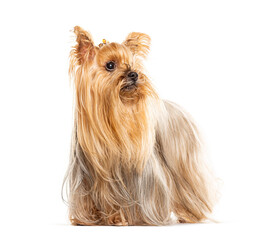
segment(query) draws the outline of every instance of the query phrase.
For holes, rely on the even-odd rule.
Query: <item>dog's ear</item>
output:
[[[129,34],[123,44],[130,48],[130,49],[134,55],[140,56],[144,58],[148,55],[150,48],[151,38],[146,34],[137,32],[133,32]]]
[[[74,32],[76,35],[76,40],[77,44],[74,47],[71,52],[71,56],[73,56],[76,60],[77,64],[82,65],[87,62],[87,63],[91,63],[93,61],[95,54],[96,49],[91,35],[90,33],[84,30],[80,27],[79,26],[75,26],[74,28]]]

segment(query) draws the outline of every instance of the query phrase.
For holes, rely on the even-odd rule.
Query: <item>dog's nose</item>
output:
[[[129,76],[127,77],[133,81],[137,81],[138,77],[138,74],[135,72],[129,72],[127,76]]]

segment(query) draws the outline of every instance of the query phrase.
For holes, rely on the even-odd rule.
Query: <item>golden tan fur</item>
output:
[[[77,45],[71,50],[70,73],[74,81],[75,93],[74,128],[69,169],[67,173],[69,211],[72,224],[89,225],[163,225],[173,223],[171,216],[172,212],[179,222],[199,222],[207,218],[207,214],[212,211],[213,203],[211,192],[210,174],[200,155],[201,144],[197,129],[190,116],[175,104],[159,99],[148,78],[144,73],[142,61],[148,54],[150,42],[150,37],[142,33],[131,33],[122,44],[114,43],[109,43],[99,47],[95,46],[90,34],[79,27],[75,27],[74,31],[76,35]],[[127,74],[130,70],[138,73],[138,80],[135,87],[126,87],[128,83]],[[117,65],[114,71],[107,71],[105,66],[111,60]]]

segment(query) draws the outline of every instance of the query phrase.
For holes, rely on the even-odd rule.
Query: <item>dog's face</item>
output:
[[[149,51],[150,37],[146,34],[134,32],[128,35],[126,39],[122,44],[114,43],[115,42],[110,43],[100,44],[99,47],[95,46],[92,38],[90,34],[79,27],[75,27],[74,31],[77,37],[77,44],[72,52],[74,58],[71,64],[73,64],[72,68],[76,65],[81,68],[84,78],[82,81],[86,81],[91,95],[98,101],[102,100],[110,104],[120,101],[125,104],[135,104],[146,97],[156,95],[148,79],[143,71],[142,59],[146,57]]]

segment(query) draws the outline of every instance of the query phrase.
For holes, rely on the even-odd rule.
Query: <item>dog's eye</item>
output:
[[[109,71],[113,71],[114,70],[116,65],[113,61],[110,61],[106,63],[106,70]]]

